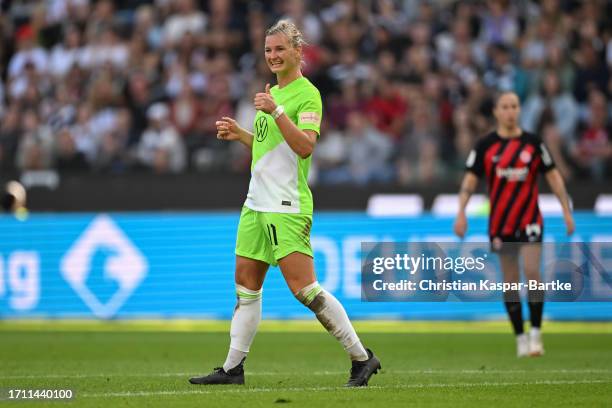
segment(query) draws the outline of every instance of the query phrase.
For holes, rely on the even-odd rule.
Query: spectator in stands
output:
[[[185,168],[186,162],[185,148],[179,134],[169,121],[169,110],[166,104],[160,103],[155,103],[148,109],[147,113],[149,125],[143,134],[136,149],[136,159],[140,165],[151,169],[157,173],[176,173],[181,171]]]
[[[84,154],[78,151],[72,135],[68,128],[61,129],[56,137],[55,145],[56,151],[56,159],[55,166],[60,172],[71,171],[81,171],[86,170],[90,167]]]
[[[329,182],[329,177],[333,178],[340,172],[347,171],[342,169],[348,158],[348,147],[347,138],[344,132],[333,127],[329,128],[326,121],[322,121],[321,133],[326,135],[318,143],[317,150],[317,154],[313,156],[313,165],[311,168],[311,177],[315,178],[314,182]]]
[[[99,140],[99,133],[92,120],[92,107],[88,104],[83,104],[78,107],[76,122],[70,130],[70,134],[71,134],[75,144],[76,150],[84,154],[88,161],[92,162],[95,160],[98,148]]]
[[[389,79],[380,76],[375,83],[375,93],[364,102],[364,111],[379,131],[392,137],[397,140],[403,131],[406,123],[406,114],[408,111],[408,104],[401,94]]]
[[[552,21],[545,19],[541,19],[534,22],[528,29],[525,35],[525,44],[521,51],[521,59],[523,67],[527,69],[532,69],[540,67],[545,63],[546,55],[546,51],[552,43],[557,43],[561,40],[558,36],[558,32],[555,31],[555,25]]]
[[[59,84],[55,86],[53,98],[47,98],[41,104],[46,116],[46,121],[53,131],[55,132],[62,128],[71,126],[75,122],[77,114],[77,107],[76,105],[79,100],[69,93],[69,89],[63,84]]]
[[[229,148],[228,144],[219,144],[216,135],[216,122],[219,118],[226,117],[234,117],[234,110],[232,104],[230,90],[230,80],[227,75],[217,72],[212,78],[204,96],[205,103],[202,104],[202,108],[199,114],[198,123],[198,134],[187,141],[188,148],[194,162],[195,167],[201,170],[203,169],[216,168],[227,165],[227,153]]]
[[[579,176],[601,180],[605,178],[610,177],[612,168],[612,129],[610,126],[608,110],[608,103],[604,93],[597,90],[592,90],[589,96],[588,117],[586,121],[582,126],[579,138],[571,147],[571,155],[579,172]]]
[[[389,136],[382,133],[374,127],[366,116],[359,112],[353,112],[348,115],[346,136],[347,162],[342,167],[333,169],[321,174],[321,181],[328,184],[343,183],[354,183],[362,185],[372,182],[390,182],[394,176],[394,171],[389,163],[393,150],[393,145]]]
[[[184,139],[188,140],[197,138],[198,128],[200,122],[202,109],[200,101],[187,81],[187,78],[184,78],[183,84],[177,96],[171,103],[171,119],[172,123]]]
[[[235,2],[224,0],[211,0],[209,3],[209,17],[206,29],[200,39],[199,44],[214,53],[219,52],[231,52],[237,56],[245,50],[242,46],[243,40],[243,34],[246,30],[243,19],[238,10],[233,8]]]
[[[164,42],[167,47],[172,47],[182,40],[183,36],[188,33],[192,35],[200,34],[206,29],[207,23],[207,16],[201,11],[197,10],[193,0],[178,0],[171,3],[175,5],[175,11],[166,21],[164,25]]]
[[[16,166],[20,171],[33,170],[46,170],[52,168],[54,161],[53,151],[54,147],[53,135],[49,127],[41,123],[38,114],[32,110],[28,110],[24,112],[22,120],[22,131],[20,139],[18,143],[18,149],[16,155]]]
[[[528,90],[528,78],[526,72],[519,66],[512,61],[511,49],[505,45],[500,43],[491,47],[491,60],[492,64],[490,68],[484,72],[483,79],[484,83],[489,87],[498,91],[514,91],[522,101],[527,96]]]
[[[404,185],[411,183],[428,183],[440,179],[442,172],[439,158],[442,139],[442,135],[439,117],[437,112],[430,105],[420,104],[416,104],[411,112],[411,119],[408,131],[404,136],[400,144],[399,157],[397,162],[398,182]]]
[[[450,31],[445,30],[435,36],[435,40],[437,61],[442,66],[447,66],[457,59],[457,51],[460,50],[463,61],[474,61],[470,66],[477,70],[486,63],[486,52],[483,42],[473,38],[472,33],[469,16],[457,18],[453,20]]]
[[[140,136],[147,126],[147,110],[156,98],[153,94],[153,86],[143,72],[136,71],[129,77],[126,92],[126,100],[128,108],[132,117],[132,128],[130,133],[133,137],[128,144],[130,146],[137,143]]]
[[[156,11],[152,5],[142,5],[137,8],[135,15],[134,30],[134,35],[140,37],[144,38],[147,46],[151,49],[157,49],[161,47],[163,38],[163,32],[158,20]]]
[[[337,82],[341,85],[347,81],[355,82],[367,80],[372,73],[370,66],[360,61],[358,51],[354,48],[348,48],[340,50],[339,62],[331,67],[329,71],[329,75],[331,79]]]
[[[481,21],[481,38],[487,44],[502,44],[506,46],[513,46],[519,37],[519,24],[516,15],[516,11],[513,9],[511,0],[487,0],[487,10],[482,14]]]
[[[525,103],[521,111],[521,127],[526,130],[541,135],[543,127],[551,123],[556,125],[562,137],[569,142],[574,136],[577,124],[579,111],[578,106],[572,95],[568,92],[563,92],[561,88],[559,77],[555,71],[550,70],[545,73],[542,86],[540,91],[531,95]]]
[[[17,149],[17,145],[21,131],[20,126],[20,111],[16,105],[11,105],[4,113],[0,121],[0,171],[4,172],[12,169],[16,163],[13,162]]]
[[[50,53],[49,64],[49,70],[50,74],[59,79],[67,75],[72,67],[80,62],[82,52],[81,43],[81,31],[74,25],[66,25],[63,30],[63,39],[62,43],[55,45]]]
[[[467,110],[470,123],[470,127],[476,135],[483,135],[490,131],[493,124],[490,119],[490,113],[493,108],[493,101],[491,95],[481,81],[473,81],[467,89],[467,97],[463,105]]]
[[[46,93],[49,89],[49,83],[45,75],[36,69],[35,64],[31,61],[27,61],[20,75],[14,77],[10,83],[9,90],[9,95],[11,99],[21,101],[22,105],[35,109],[40,101],[40,93]]]
[[[554,70],[559,77],[561,88],[563,92],[573,92],[576,72],[576,68],[567,54],[568,50],[562,45],[554,42],[548,45],[546,61],[537,78],[538,82],[531,80],[530,85],[535,89],[540,89],[541,83],[541,78],[543,75],[544,70]]]
[[[590,92],[596,90],[601,90],[607,94],[608,84],[610,77],[609,71],[594,46],[590,41],[583,40],[577,53],[576,60],[577,64],[576,77],[574,83],[574,95],[577,101],[582,104],[589,102],[588,100]]]
[[[421,84],[426,74],[432,71],[433,67],[433,51],[428,47],[424,46],[418,47],[415,46],[406,48],[402,60],[399,65],[400,69],[399,74],[403,81],[415,84]]]
[[[458,78],[463,87],[469,87],[474,81],[478,80],[479,72],[473,60],[469,46],[465,45],[458,45],[454,50],[450,66],[450,70],[454,76]]]
[[[364,103],[361,99],[360,90],[360,84],[355,81],[346,81],[342,83],[340,95],[332,95],[327,102],[325,118],[327,119],[324,122],[328,124],[334,129],[344,130],[346,128],[347,118],[350,113],[354,111],[363,111]]]
[[[26,66],[30,64],[37,73],[45,73],[48,68],[48,57],[45,50],[37,44],[34,31],[30,25],[22,25],[17,31],[15,35],[18,49],[11,59],[8,68],[8,73],[9,79],[14,80],[20,77],[25,71]]]
[[[323,28],[317,15],[306,8],[311,1],[305,0],[289,0],[283,2],[284,11],[285,15],[281,18],[285,19],[289,19],[302,28],[302,32],[307,43],[318,43],[321,39],[323,35]]]
[[[133,139],[130,134],[131,128],[131,117],[128,109],[122,109],[117,112],[117,116],[115,124],[112,130],[110,130],[103,134],[99,146],[96,158],[93,165],[96,170],[103,173],[121,173],[126,171],[129,167],[129,159],[127,156],[128,142]]]
[[[100,37],[102,33],[110,29],[113,25],[114,20],[113,20],[115,8],[114,4],[112,0],[100,0],[91,6],[91,11],[87,17],[87,29],[85,34],[87,39],[87,42],[94,45]]]

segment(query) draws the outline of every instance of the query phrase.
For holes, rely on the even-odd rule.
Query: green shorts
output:
[[[294,252],[299,252],[313,257],[310,239],[310,232],[312,224],[312,216],[302,214],[272,213],[255,211],[245,206],[242,210],[238,227],[235,254],[241,256],[262,261],[274,266],[278,265],[278,260]]]

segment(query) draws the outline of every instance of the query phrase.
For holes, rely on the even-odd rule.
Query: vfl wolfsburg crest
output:
[[[264,141],[267,136],[268,130],[268,122],[266,116],[261,115],[257,120],[255,124],[256,138],[257,141],[260,142]]]

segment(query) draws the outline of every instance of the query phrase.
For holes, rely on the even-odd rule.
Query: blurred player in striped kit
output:
[[[479,179],[485,177],[490,200],[489,234],[492,250],[498,253],[505,282],[515,283],[520,281],[519,256],[522,256],[524,275],[529,280],[541,280],[540,273],[541,245],[543,233],[543,219],[538,206],[538,190],[537,181],[539,173],[543,173],[551,189],[560,201],[568,236],[574,232],[574,223],[564,182],[547,148],[538,136],[523,131],[518,124],[520,105],[518,96],[512,92],[504,92],[498,96],[493,112],[497,122],[497,129],[479,141],[467,158],[466,171],[459,194],[459,210],[454,227],[455,233],[462,238],[467,231],[466,207],[477,186]],[[544,301],[544,292],[539,290],[529,290],[528,297],[531,327],[528,336],[524,331],[522,309],[519,291],[504,291],[504,303],[517,340],[517,357],[539,356],[544,353],[541,330]]]

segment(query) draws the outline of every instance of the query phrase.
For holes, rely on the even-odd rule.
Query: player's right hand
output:
[[[460,212],[457,216],[457,217],[454,224],[454,230],[455,234],[461,238],[463,238],[464,237],[467,230],[467,220],[466,216],[464,212]]]
[[[241,129],[237,122],[233,119],[228,117],[222,117],[221,120],[216,121],[217,139],[226,140],[240,140],[241,134]]]

